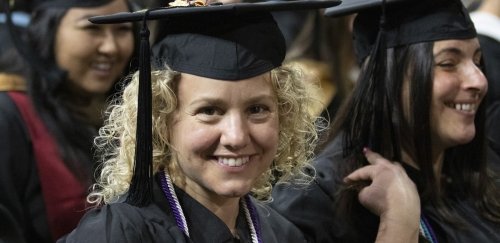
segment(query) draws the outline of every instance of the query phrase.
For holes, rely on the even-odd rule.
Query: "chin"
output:
[[[218,194],[222,196],[234,198],[235,197],[242,197],[247,194],[249,193],[252,188],[247,186],[240,186],[238,187],[232,186],[232,188],[228,188],[219,190],[217,193]]]
[[[459,137],[455,137],[452,139],[451,140],[452,142],[450,143],[454,146],[464,145],[471,142],[474,138],[475,137],[475,133],[471,133],[473,134],[463,134],[463,135]]]

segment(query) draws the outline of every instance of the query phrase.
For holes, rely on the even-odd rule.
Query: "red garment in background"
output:
[[[16,92],[12,91],[8,93],[16,105],[25,123],[32,141],[33,150],[36,160],[37,167],[49,225],[53,239],[56,240],[74,229],[85,212],[86,203],[86,188],[65,165],[62,159],[56,143],[46,127],[36,113],[32,104],[28,96],[23,92]]]

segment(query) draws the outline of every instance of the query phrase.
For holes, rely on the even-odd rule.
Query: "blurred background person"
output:
[[[485,74],[488,80],[489,85],[488,96],[488,101],[491,102],[500,100],[500,68],[498,68],[500,65],[500,0],[483,0],[478,3],[477,9],[476,9],[471,12],[471,18],[476,28],[484,57],[485,70]]]
[[[12,43],[18,45],[26,66],[13,65],[9,66],[25,78],[17,79],[24,88],[4,89],[0,95],[0,133],[2,134],[0,152],[0,202],[11,213],[26,242],[51,242],[73,229],[86,209],[85,201],[89,188],[93,181],[93,172],[97,166],[93,154],[92,147],[93,139],[103,122],[103,111],[110,96],[119,94],[115,91],[119,80],[129,72],[131,57],[135,48],[135,43],[132,24],[106,25],[96,26],[87,21],[89,16],[115,13],[131,10],[131,5],[126,0],[53,0],[38,2],[32,9],[31,21],[26,30],[26,42],[20,42],[18,36],[10,36],[17,39]]]
[[[25,28],[29,23],[29,15],[26,11],[25,6],[16,5],[11,7],[12,14],[11,21],[11,30],[7,24],[7,2],[2,2],[0,8],[0,99],[0,127],[3,127],[5,122],[10,119],[5,114],[16,114],[15,106],[3,104],[10,104],[5,93],[11,91],[19,91],[24,92],[26,89],[24,73],[28,73],[24,60],[19,54],[13,44],[9,32],[10,31],[16,34],[20,39],[24,39],[25,35]],[[11,210],[5,206],[3,201],[0,201],[0,242],[12,242],[21,243],[26,242],[20,227]],[[6,147],[10,146],[11,141],[3,138],[7,135],[3,133],[0,139],[0,147]],[[0,155],[0,165],[5,157]],[[4,183],[4,178],[0,178],[0,184]],[[3,170],[4,167],[0,166]]]
[[[352,88],[356,79],[358,67],[355,59],[351,36],[352,24],[353,15],[347,16],[340,18],[330,18],[323,16],[323,10],[318,10],[314,11],[305,11],[274,13],[280,27],[284,31],[287,42],[287,53],[285,62],[297,65],[302,68],[305,74],[305,81],[316,83],[320,88],[315,96],[319,101],[320,106],[315,107],[311,107],[314,113],[320,115],[330,121],[332,121],[340,105]]]
[[[483,54],[484,60],[484,71],[488,81],[489,86],[487,100],[488,101],[486,130],[490,149],[489,154],[489,161],[495,171],[500,174],[500,85],[500,0],[481,0],[473,3],[471,7],[473,11],[471,14],[471,18],[475,25]]]

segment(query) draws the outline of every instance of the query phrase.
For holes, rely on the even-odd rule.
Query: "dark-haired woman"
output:
[[[380,218],[365,208],[366,194],[361,184],[343,180],[347,175],[360,168],[370,169],[363,155],[367,147],[379,153],[388,160],[401,162],[409,177],[417,184],[421,203],[420,242],[500,242],[500,191],[495,182],[495,177],[487,167],[484,129],[485,115],[484,98],[488,90],[487,82],[481,69],[482,55],[474,27],[460,1],[443,0],[439,1],[421,1],[387,6],[385,22],[380,26],[385,29],[377,34],[381,10],[377,9],[359,13],[354,24],[355,43],[358,57],[363,66],[360,78],[351,96],[340,111],[331,131],[329,141],[315,161],[317,177],[312,187],[305,190],[298,190],[285,186],[277,188],[273,193],[275,200],[273,205],[304,231],[314,242],[374,242]],[[407,213],[401,212],[395,219]]]
[[[51,242],[73,229],[86,209],[85,197],[92,182],[93,172],[96,164],[91,151],[93,138],[103,123],[102,112],[106,106],[108,97],[114,93],[114,87],[128,69],[135,43],[132,24],[126,24],[95,26],[87,21],[88,16],[98,15],[131,10],[129,3],[124,0],[101,0],[83,1],[44,1],[34,8],[31,21],[27,31],[30,47],[34,53],[28,52],[28,68],[34,70],[33,75],[28,75],[27,69],[22,76],[30,76],[27,80],[19,79],[23,88],[14,88],[5,90],[0,95],[0,129],[2,144],[0,148],[0,202],[11,213],[27,242]]]

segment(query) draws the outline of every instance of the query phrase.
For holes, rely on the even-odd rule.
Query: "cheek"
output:
[[[86,37],[73,33],[66,31],[62,31],[57,35],[56,45],[54,49],[55,53],[56,60],[58,65],[69,72],[70,77],[77,78],[79,75],[80,70],[84,70],[87,66],[84,63],[92,53],[92,41],[87,41]],[[84,45],[74,45],[76,40],[82,43],[87,43]]]
[[[258,144],[260,144],[260,146],[264,148],[274,155],[277,151],[279,140],[279,133],[280,129],[278,120],[274,119],[273,121],[254,128],[253,133],[253,137]]]
[[[448,101],[456,96],[460,89],[461,82],[459,76],[459,75],[448,74],[445,72],[440,71],[436,71],[434,78],[432,90],[432,97],[433,103],[438,103]]]
[[[121,37],[116,39],[119,41],[118,44],[120,47],[120,53],[121,53],[124,60],[128,60],[131,56],[133,52],[134,48],[134,41],[133,36],[134,35],[130,34],[126,36],[125,35],[122,39]]]
[[[207,126],[203,126],[195,123],[184,121],[172,126],[172,146],[181,152],[190,151],[187,153],[201,153],[205,152],[213,146],[218,137],[216,130]]]
[[[442,132],[447,130],[450,126],[450,122],[453,123],[453,114],[450,114],[450,110],[446,107],[446,103],[453,101],[454,99],[460,91],[460,86],[459,82],[453,75],[441,74],[442,75],[437,74],[434,78],[432,93],[432,97],[430,110],[431,118],[431,126],[432,132],[435,136],[439,136]]]

